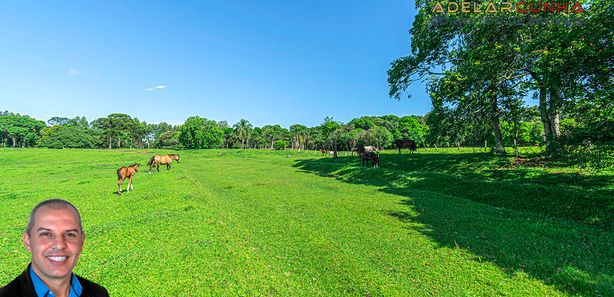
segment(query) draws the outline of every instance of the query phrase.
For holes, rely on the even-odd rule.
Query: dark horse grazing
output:
[[[127,192],[129,192],[132,188],[133,190],[133,185],[132,181],[133,177],[136,173],[138,171],[139,165],[140,164],[136,163],[129,166],[125,166],[121,167],[117,170],[118,182],[118,195],[121,195],[122,193],[121,185],[126,178],[129,178],[129,183],[127,188]]]
[[[398,149],[400,155],[401,151],[401,148],[408,148],[412,153],[416,151],[417,150],[417,146],[415,141],[411,139],[398,139],[400,140],[395,140],[395,143]]]
[[[166,165],[168,171],[169,170],[170,170],[172,161],[175,160],[179,163],[180,157],[178,154],[169,154],[165,155],[156,155],[152,157],[151,158],[148,163],[150,167],[149,172],[151,172],[154,165],[159,173],[160,169],[159,171],[160,164],[165,165]]]
[[[368,166],[369,162],[370,160],[374,168],[379,168],[379,154],[375,152],[363,152],[365,153],[361,153],[360,155],[362,162],[362,166],[365,166],[365,160]]]

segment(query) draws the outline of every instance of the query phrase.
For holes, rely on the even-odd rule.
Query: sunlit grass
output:
[[[612,176],[589,173],[567,168],[514,166],[510,157],[495,157],[465,148],[420,151],[416,154],[383,151],[381,169],[361,167],[356,156],[343,153],[336,160],[314,152],[225,150],[181,151],[181,162],[168,171],[148,175],[145,164],[154,150],[84,150],[0,149],[3,167],[0,173],[0,218],[0,284],[8,283],[26,267],[29,255],[19,241],[30,210],[38,202],[48,197],[64,197],[80,207],[88,238],[76,272],[107,287],[113,296],[180,296],[233,295],[326,296],[335,295],[370,296],[421,295],[609,295],[614,289],[614,236],[612,232],[613,192]],[[139,161],[142,166],[134,181],[135,191],[117,197],[115,168]]]

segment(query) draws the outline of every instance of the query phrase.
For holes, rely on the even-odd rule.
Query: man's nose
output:
[[[56,236],[53,247],[56,249],[64,249],[68,246],[66,246],[66,241],[64,237],[65,236]]]

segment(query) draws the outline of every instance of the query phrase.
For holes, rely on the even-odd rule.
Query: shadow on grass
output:
[[[549,171],[538,168],[509,168],[509,159],[485,154],[432,154],[390,155],[382,154],[380,169],[361,167],[356,157],[343,157],[335,159],[298,160],[295,165],[300,170],[322,176],[332,176],[342,181],[376,186],[382,191],[403,197],[400,202],[408,207],[407,211],[387,213],[406,223],[417,221],[426,225],[428,229],[418,230],[443,246],[452,248],[459,247],[467,249],[484,260],[491,261],[510,274],[524,272],[565,292],[600,296],[611,295],[614,290],[614,203],[613,176],[581,175],[576,173]],[[414,224],[407,224],[408,228],[416,228]]]

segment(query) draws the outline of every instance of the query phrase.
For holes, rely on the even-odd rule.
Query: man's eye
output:
[[[67,233],[65,236],[69,238],[76,238],[77,236],[77,234],[73,233]]]
[[[44,232],[40,233],[40,236],[43,237],[51,237],[52,235],[52,233],[50,232]]]

